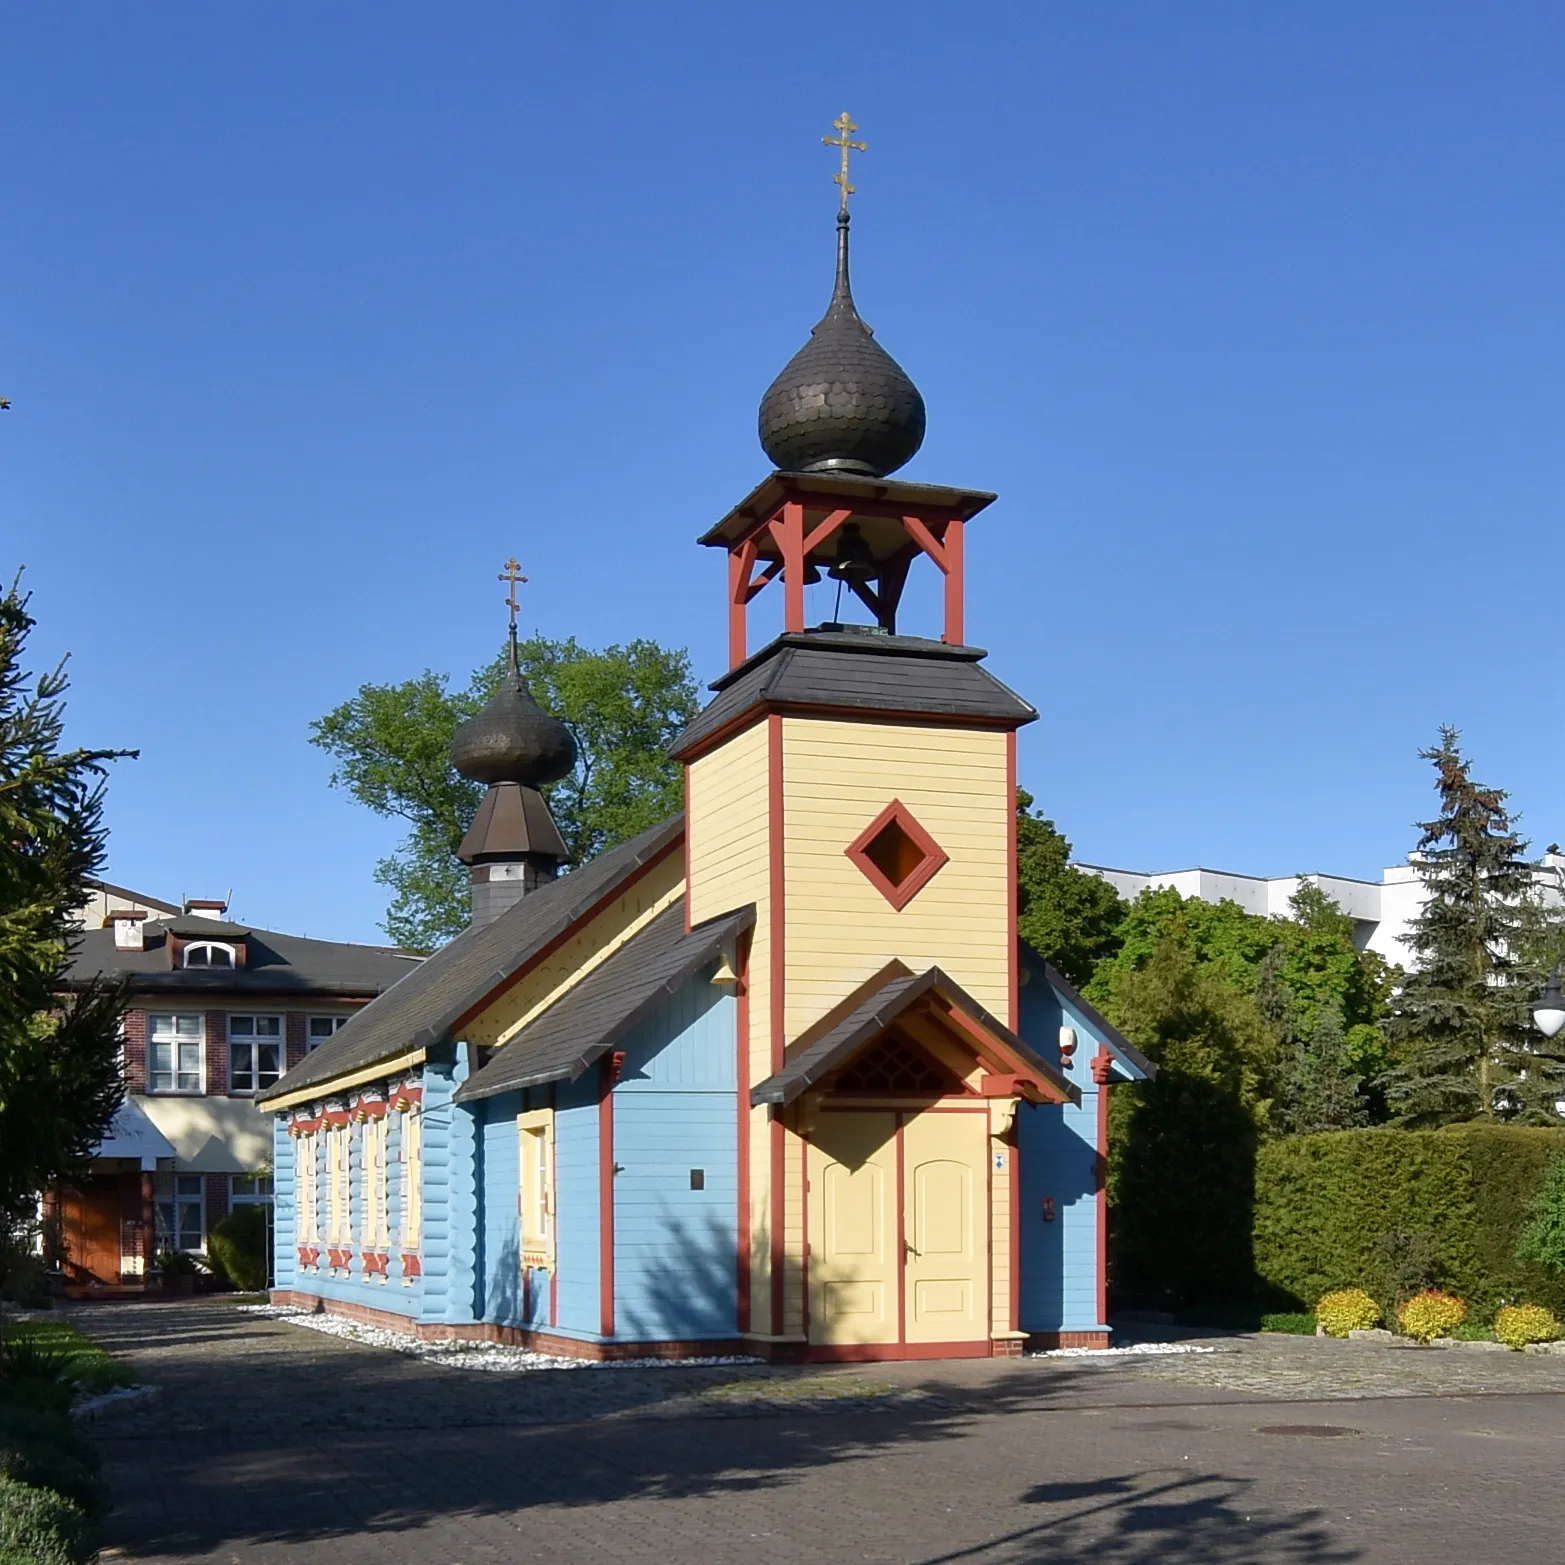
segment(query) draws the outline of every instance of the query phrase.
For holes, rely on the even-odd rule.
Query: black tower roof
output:
[[[906,464],[922,445],[926,420],[924,401],[911,379],[879,344],[855,308],[849,281],[849,213],[839,212],[836,281],[830,305],[808,341],[781,371],[761,401],[758,431],[763,449],[779,470],[798,472],[833,472],[881,477]]]
[[[507,675],[485,708],[458,728],[449,750],[453,764],[466,777],[485,784],[514,783],[535,789],[569,775],[578,755],[575,742],[567,726],[537,704],[519,670],[513,630]]]

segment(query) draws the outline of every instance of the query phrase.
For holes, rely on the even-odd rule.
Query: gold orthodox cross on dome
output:
[[[510,589],[506,601],[510,614],[510,629],[514,638],[520,605],[516,595],[516,589],[519,584],[527,584],[528,578],[521,573],[520,562],[513,557],[506,562],[503,570],[497,579],[503,582],[509,583]]]
[[[860,141],[853,141],[850,136],[860,128],[852,121],[849,112],[845,111],[832,123],[839,135],[822,137],[824,144],[841,148],[841,169],[833,178],[841,189],[841,212],[847,213],[849,196],[855,192],[855,188],[849,181],[849,161],[850,151],[867,151],[867,144]]]

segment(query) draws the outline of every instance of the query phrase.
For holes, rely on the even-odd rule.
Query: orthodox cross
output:
[[[823,144],[840,148],[841,154],[841,171],[833,177],[841,188],[841,212],[847,214],[849,196],[855,192],[855,188],[849,181],[849,155],[852,150],[867,151],[867,143],[851,140],[851,135],[859,129],[846,110],[832,123],[839,135],[822,137]]]
[[[510,613],[510,630],[514,640],[517,624],[517,617],[520,605],[516,595],[516,587],[520,584],[527,584],[528,578],[521,571],[520,563],[513,557],[505,563],[504,569],[497,579],[509,583],[510,589],[506,602]]]

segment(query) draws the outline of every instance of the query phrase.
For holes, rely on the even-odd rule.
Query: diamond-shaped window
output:
[[[896,910],[902,910],[948,861],[948,856],[902,803],[894,799],[864,830],[846,850],[847,856]]]

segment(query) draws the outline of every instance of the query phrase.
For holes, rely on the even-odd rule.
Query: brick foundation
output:
[[[1029,1351],[1035,1351],[1062,1348],[1080,1348],[1105,1349],[1111,1345],[1111,1334],[1106,1331],[1063,1331],[1033,1333],[1026,1339],[1025,1348]]]

